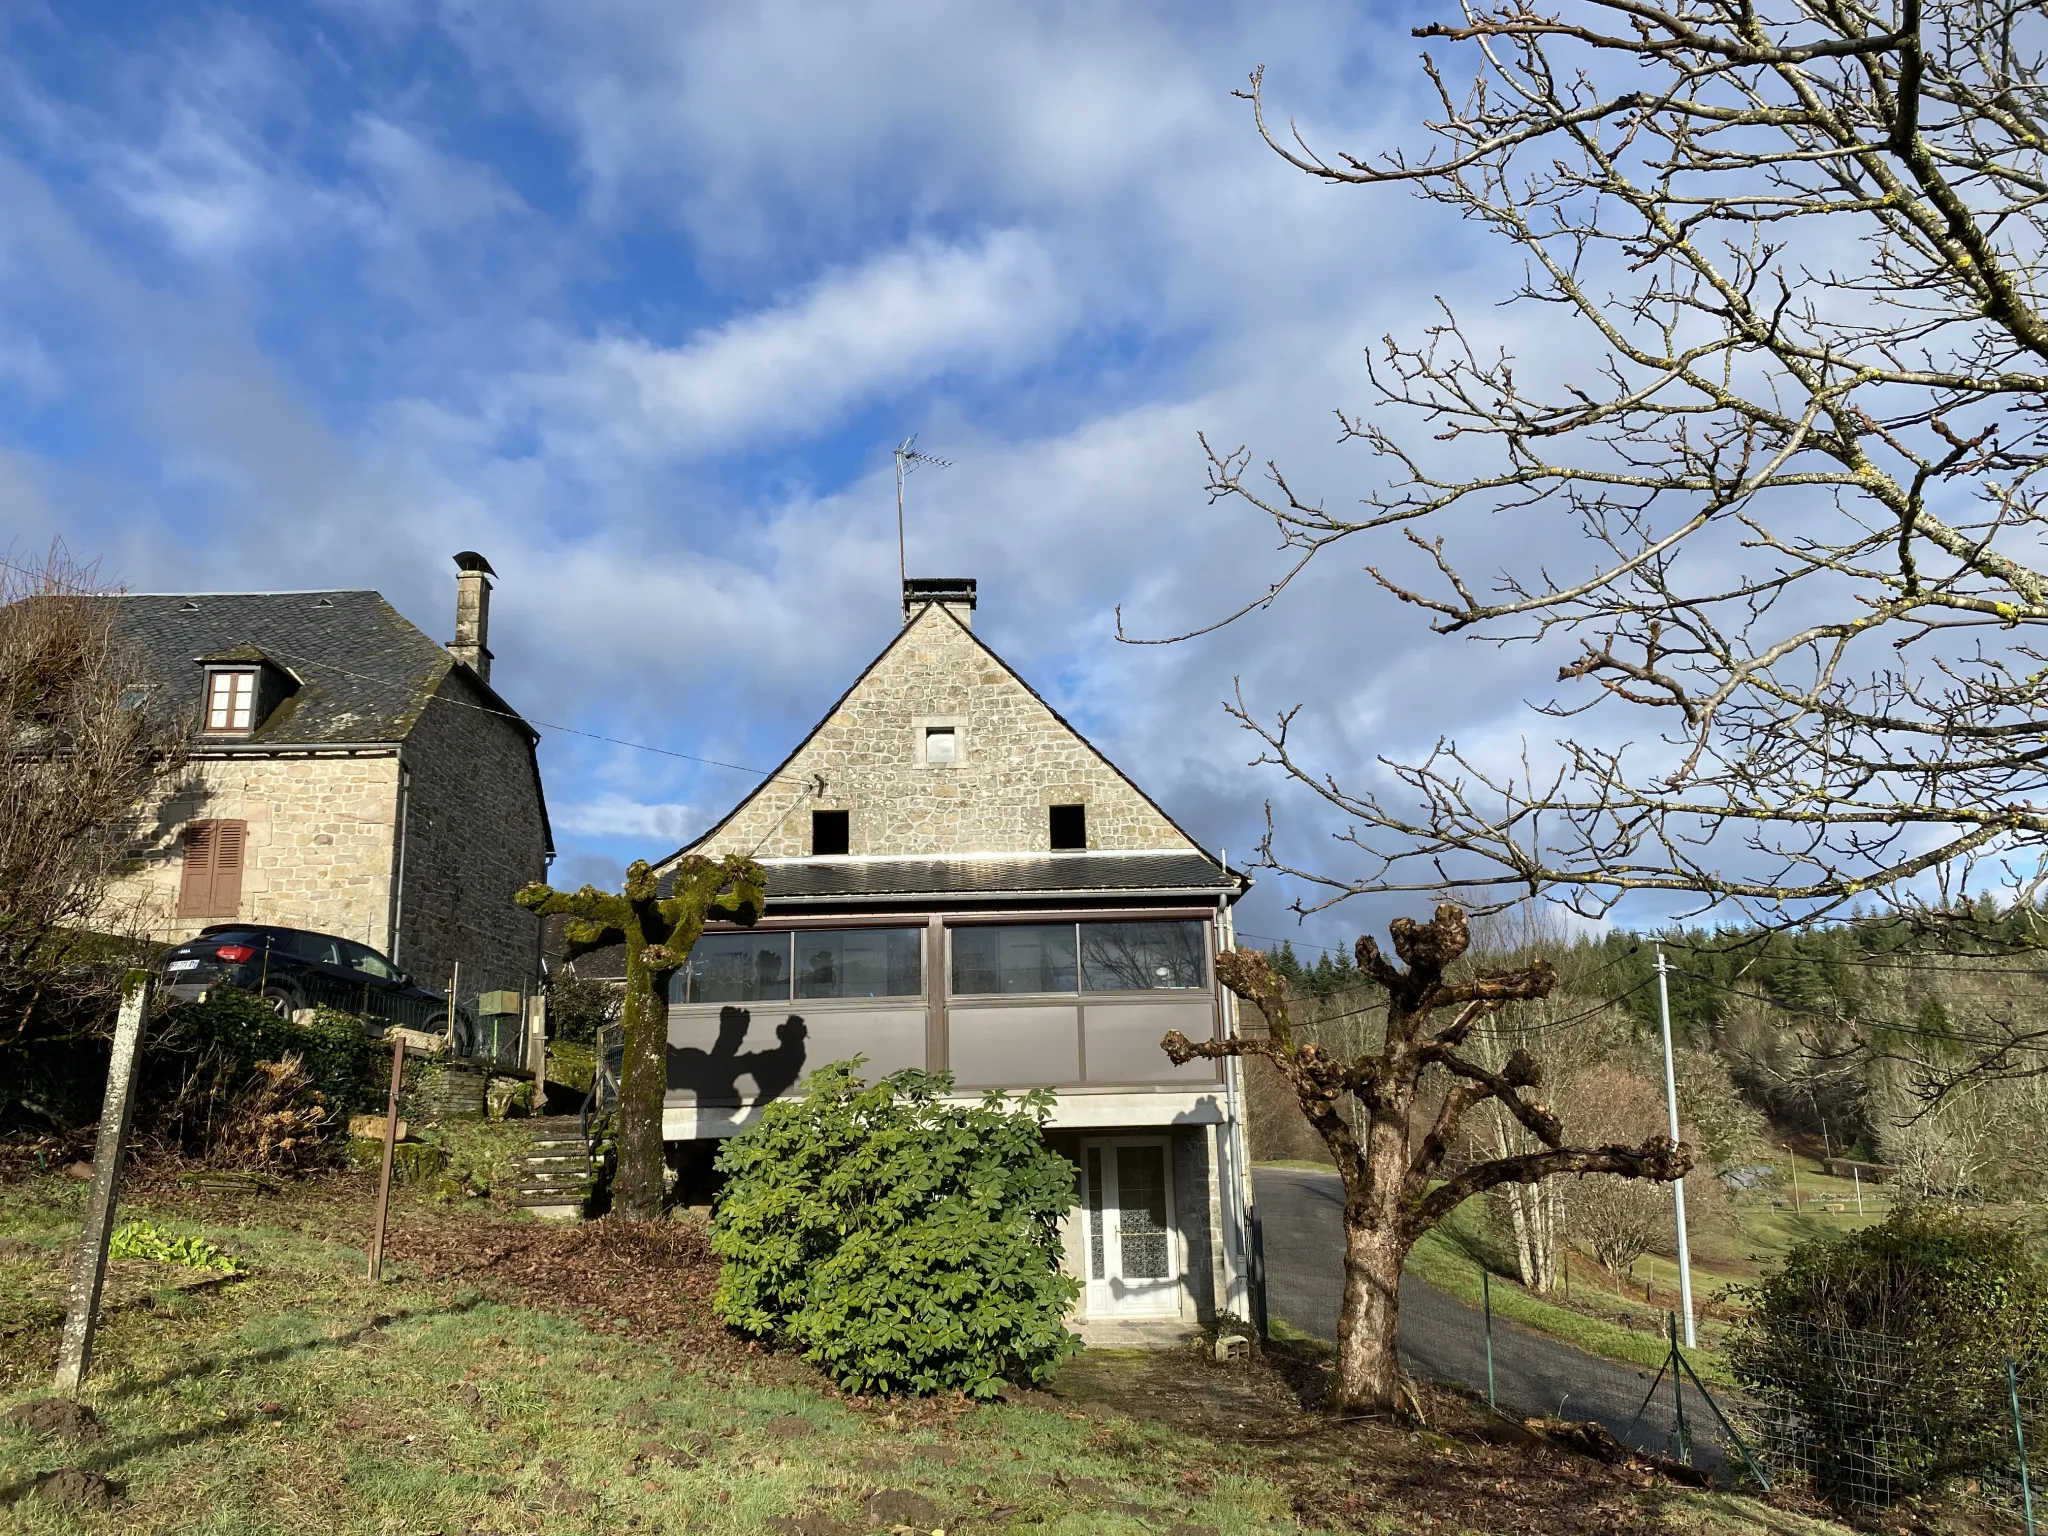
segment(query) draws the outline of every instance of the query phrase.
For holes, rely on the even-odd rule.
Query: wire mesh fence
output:
[[[2027,1449],[2048,1444],[2048,1381],[1988,1344],[1947,1348],[1875,1333],[1824,1327],[1779,1327],[1769,1348],[1737,1348],[1729,1361],[1677,1349],[1675,1320],[1661,1370],[1591,1356],[1561,1340],[1510,1324],[1412,1278],[1402,1288],[1401,1337],[1404,1364],[1421,1377],[1459,1384],[1517,1418],[1552,1417],[1599,1424],[1632,1449],[1688,1463],[1729,1486],[1798,1491],[1847,1514],[1889,1509],[1911,1502],[1961,1510],[2032,1533],[2033,1483]]]
[[[1734,1405],[1737,1426],[1756,1442],[1763,1465],[1781,1483],[1801,1486],[1837,1509],[1883,1509],[1910,1500],[1960,1502],[2006,1514],[2031,1529],[2031,1488],[2025,1447],[2042,1444],[2048,1401],[2038,1377],[1982,1340],[1931,1342],[1845,1328],[1783,1323],[1737,1337],[1734,1366],[1744,1389]]]

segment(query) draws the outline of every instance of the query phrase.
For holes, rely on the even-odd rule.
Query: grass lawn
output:
[[[1454,1401],[1435,1436],[1333,1422],[1304,1410],[1276,1366],[1212,1367],[1200,1356],[1081,1357],[1054,1388],[995,1404],[860,1401],[834,1392],[797,1361],[748,1351],[702,1315],[703,1274],[624,1268],[619,1245],[586,1248],[602,1282],[551,1286],[546,1263],[517,1264],[565,1237],[482,1207],[402,1202],[394,1219],[392,1279],[374,1288],[362,1276],[368,1180],[338,1180],[281,1196],[198,1196],[161,1184],[133,1191],[122,1212],[205,1237],[246,1264],[246,1277],[209,1290],[130,1282],[103,1321],[85,1401],[105,1427],[97,1443],[75,1444],[0,1422],[0,1526],[11,1532],[232,1533],[773,1532],[822,1536],[844,1529],[1228,1533],[1338,1529],[1658,1532],[1758,1536],[1828,1529],[1741,1499],[1675,1489],[1650,1473],[1498,1444],[1460,1430]],[[61,1272],[58,1248],[75,1234],[83,1185],[51,1175],[0,1186],[0,1295],[28,1294]],[[45,1393],[56,1334],[46,1304],[0,1309],[0,1412]],[[112,1509],[70,1508],[36,1487],[41,1475],[69,1465],[103,1473],[121,1489]]]

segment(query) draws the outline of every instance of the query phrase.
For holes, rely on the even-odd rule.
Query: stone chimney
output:
[[[904,621],[906,625],[925,604],[935,603],[948,611],[965,627],[971,629],[973,612],[977,604],[976,580],[972,578],[910,578],[903,582],[903,601]]]
[[[455,638],[445,647],[455,660],[469,667],[488,684],[492,655],[487,645],[492,568],[482,555],[473,551],[464,551],[453,556],[458,568]]]

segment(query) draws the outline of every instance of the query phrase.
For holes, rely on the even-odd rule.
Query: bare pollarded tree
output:
[[[1217,978],[1258,1010],[1265,1030],[1196,1043],[1175,1031],[1161,1043],[1176,1065],[1198,1057],[1260,1057],[1271,1063],[1328,1149],[1344,1187],[1344,1281],[1337,1328],[1338,1357],[1329,1405],[1378,1413],[1402,1413],[1398,1341],[1399,1282],[1408,1252],[1421,1237],[1469,1198],[1498,1189],[1534,1187],[1561,1175],[1609,1174],[1664,1183],[1683,1177],[1694,1161],[1689,1148],[1656,1134],[1636,1144],[1575,1145],[1546,1101],[1544,1067],[1530,1050],[1517,1048],[1495,1067],[1472,1049],[1474,1028],[1501,1009],[1547,996],[1556,984],[1556,971],[1542,958],[1510,969],[1455,969],[1471,943],[1469,923],[1460,908],[1444,903],[1427,924],[1397,918],[1389,927],[1399,965],[1367,935],[1356,943],[1357,964],[1366,978],[1385,990],[1385,1028],[1375,1042],[1356,1052],[1330,1052],[1295,1034],[1286,986],[1259,951],[1229,950],[1216,958]],[[1532,1144],[1529,1150],[1451,1165],[1466,1116],[1484,1104],[1510,1116]]]
[[[1954,907],[1960,891],[1995,879],[2037,897],[2048,840],[2048,580],[2048,509],[2041,482],[2048,339],[2041,264],[2048,209],[2048,12],[2006,0],[1508,0],[1417,31],[1465,50],[1475,73],[1462,91],[1427,54],[1422,67],[1437,98],[1421,147],[1332,156],[1267,119],[1256,73],[1247,94],[1267,143],[1298,170],[1329,182],[1420,194],[1508,246],[1527,275],[1512,294],[1548,326],[1541,356],[1517,360],[1451,308],[1419,335],[1388,339],[1369,364],[1377,401],[1340,427],[1384,475],[1357,507],[1335,511],[1244,451],[1212,453],[1212,492],[1269,513],[1296,563],[1244,610],[1271,603],[1299,570],[1336,544],[1366,545],[1379,588],[1451,635],[1562,646],[1548,745],[1506,765],[1442,741],[1373,777],[1332,776],[1302,755],[1288,715],[1234,705],[1271,760],[1323,798],[1348,825],[1348,868],[1291,868],[1326,904],[1366,890],[1453,893],[1479,909],[1546,891],[1596,915],[1634,891],[1684,892],[1769,922],[1821,916],[1861,899]]]

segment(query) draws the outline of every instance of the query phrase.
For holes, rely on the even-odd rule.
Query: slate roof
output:
[[[1225,871],[1215,859],[1202,852],[1125,853],[1074,852],[1049,854],[764,860],[770,913],[789,905],[873,901],[1004,902],[1061,896],[1237,895],[1250,884],[1249,876]]]
[[[167,690],[170,698],[198,709],[204,679],[200,658],[260,657],[290,671],[300,684],[239,747],[401,742],[454,664],[449,655],[372,590],[285,593],[129,594],[103,599],[117,604],[116,632],[142,656],[150,682]]]

